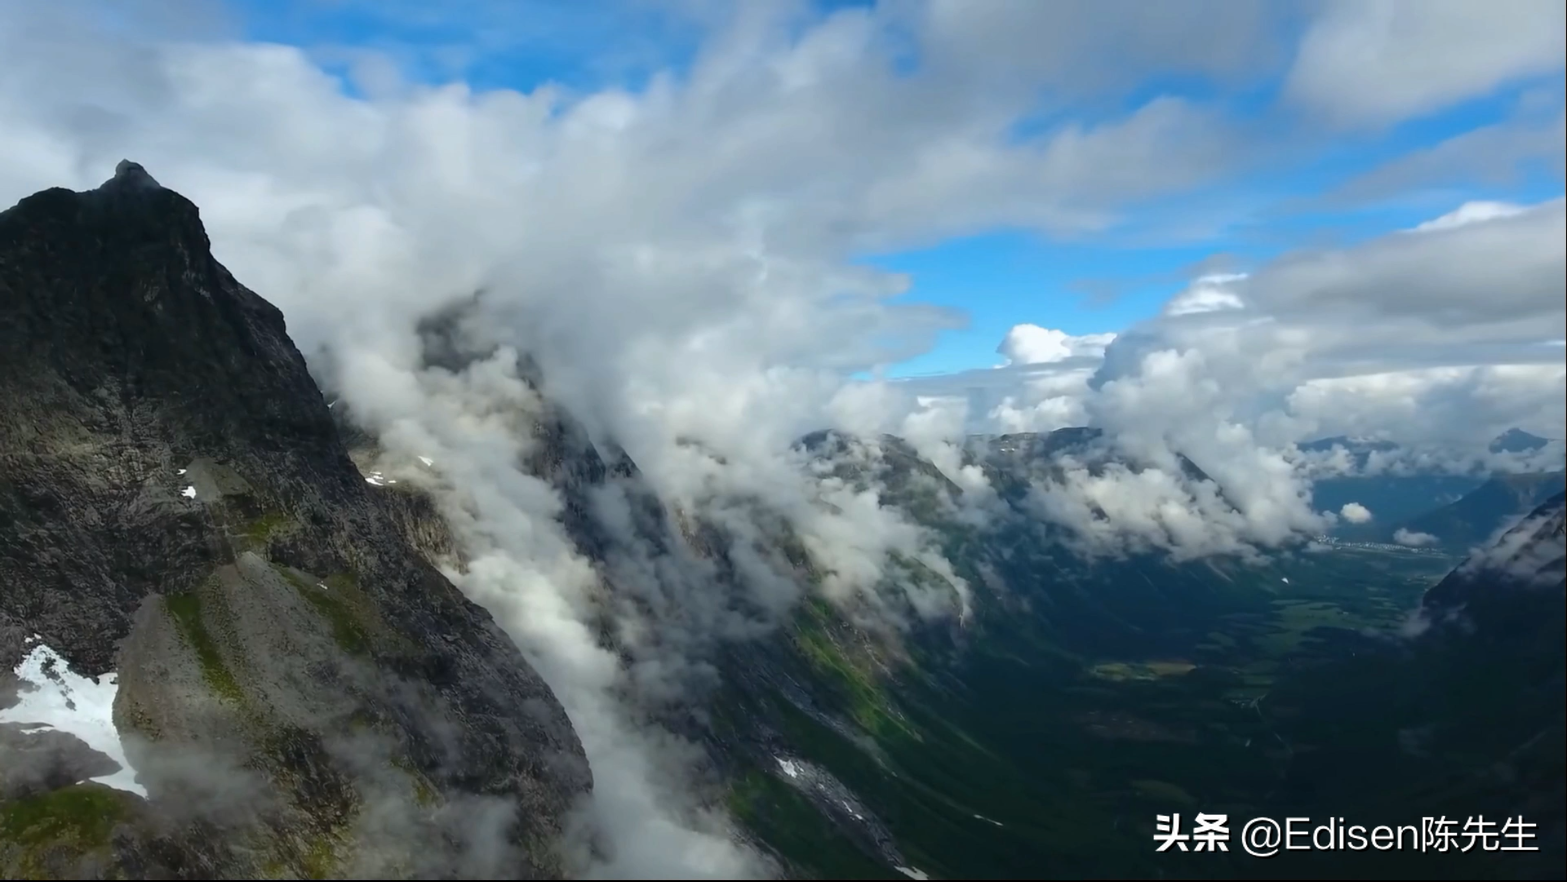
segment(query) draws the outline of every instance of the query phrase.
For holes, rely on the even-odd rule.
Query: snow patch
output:
[[[986,822],[998,827],[1005,827],[1002,823],[979,814],[974,814],[973,818]]]
[[[429,467],[433,467],[433,461],[431,458],[424,456],[419,456],[418,459],[424,466]]]
[[[193,485],[187,486],[181,491],[181,495],[187,498],[194,499],[197,495],[196,490]]]
[[[1284,584],[1289,584],[1289,579],[1286,577],[1281,577],[1281,582],[1286,583]]]
[[[800,775],[800,768],[796,763],[780,758],[775,758],[781,770],[787,775],[792,778],[798,778]]]
[[[187,469],[182,468],[177,470],[177,474],[182,476],[187,473]]]
[[[928,880],[929,876],[919,869],[907,867],[899,866],[894,868],[899,872],[912,879],[919,880]]]
[[[121,767],[119,771],[88,780],[146,797],[148,792],[136,781],[136,775],[125,754],[120,736],[113,722],[112,711],[117,688],[117,675],[111,671],[94,681],[70,671],[67,661],[46,644],[38,642],[14,670],[22,685],[17,705],[0,711],[0,723],[16,723],[33,727],[31,731],[57,730],[76,736],[93,749],[107,755]],[[28,642],[33,643],[42,639],[35,635]]]
[[[382,472],[378,471],[373,471],[370,476],[365,479],[367,483],[369,483],[375,486],[384,486],[386,483]]]

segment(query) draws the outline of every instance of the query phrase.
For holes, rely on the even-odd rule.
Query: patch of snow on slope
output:
[[[145,797],[147,792],[136,780],[134,769],[130,765],[112,718],[112,708],[117,689],[116,674],[111,672],[93,681],[70,671],[66,660],[46,644],[37,643],[14,671],[22,683],[17,705],[0,711],[0,723],[13,723],[34,727],[33,731],[57,730],[76,736],[93,749],[107,755],[121,767],[119,771],[89,780]]]

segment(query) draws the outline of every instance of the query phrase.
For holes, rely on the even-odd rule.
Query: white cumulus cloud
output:
[[[1398,544],[1413,547],[1422,547],[1438,543],[1438,537],[1427,533],[1400,528],[1394,532],[1393,540]]]
[[[1342,506],[1339,513],[1344,520],[1352,524],[1365,524],[1373,519],[1372,511],[1360,503],[1352,502]]]
[[[1032,324],[1019,324],[1010,329],[997,350],[1012,365],[1055,363],[1082,356],[1102,356],[1104,350],[1115,338],[1115,333],[1105,333],[1074,336],[1059,330]]]

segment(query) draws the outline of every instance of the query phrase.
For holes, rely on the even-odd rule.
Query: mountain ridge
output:
[[[1496,475],[1450,504],[1388,526],[1384,534],[1390,541],[1398,541],[1399,535],[1427,537],[1450,547],[1465,549],[1491,539],[1511,522],[1524,518],[1567,486],[1567,471]]]

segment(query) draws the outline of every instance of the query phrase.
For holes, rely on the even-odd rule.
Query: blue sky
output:
[[[894,367],[893,376],[946,372],[996,364],[995,347],[1013,324],[1033,323],[1077,334],[1117,331],[1153,314],[1202,267],[1249,268],[1291,249],[1351,243],[1428,220],[1473,199],[1533,203],[1562,193],[1559,169],[1521,164],[1484,177],[1467,168],[1429,175],[1383,192],[1333,195],[1360,177],[1467,132],[1561,112],[1562,74],[1505,82],[1491,93],[1377,130],[1328,135],[1280,106],[1288,55],[1272,70],[1244,81],[1220,84],[1176,72],[1153,69],[1127,89],[1043,112],[1028,128],[1041,129],[1126,111],[1160,95],[1177,96],[1217,109],[1228,123],[1244,129],[1256,149],[1226,177],[1123,210],[1117,223],[1099,234],[1062,239],[1009,230],[986,231],[911,252],[864,255],[866,263],[912,275],[909,298],[963,310],[969,327],[945,333],[932,351]],[[394,59],[406,81],[431,84],[461,79],[476,89],[532,89],[549,82],[584,92],[610,85],[637,88],[657,69],[680,71],[698,51],[709,16],[724,7],[695,0],[670,5],[647,0],[599,4],[557,0],[461,1],[433,7],[399,0],[371,3],[360,0],[232,0],[233,22],[245,38],[306,47],[354,91],[344,50],[375,49]],[[858,3],[819,2],[817,15]],[[1301,22],[1285,19],[1286,38],[1298,35]]]

